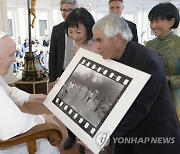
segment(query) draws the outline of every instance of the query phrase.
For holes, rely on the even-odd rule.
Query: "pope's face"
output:
[[[16,47],[15,43],[10,36],[8,36],[8,35],[0,39],[0,75],[2,75],[2,76],[8,73],[10,67],[12,63],[12,62],[16,62],[15,51],[16,51]]]

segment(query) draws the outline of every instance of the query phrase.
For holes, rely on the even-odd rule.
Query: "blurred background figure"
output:
[[[123,0],[109,0],[109,13],[113,13],[118,15],[121,16],[123,12],[124,8]],[[129,27],[133,35],[132,41],[138,42],[137,29],[136,24],[130,21],[125,19],[125,20]]]

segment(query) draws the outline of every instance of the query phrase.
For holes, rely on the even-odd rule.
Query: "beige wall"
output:
[[[8,31],[8,27],[7,24],[8,26],[7,17],[7,9],[6,0],[0,0],[0,30],[3,31],[7,32]]]
[[[175,31],[176,34],[180,36],[180,24],[179,26]],[[177,6],[179,6],[178,9],[180,14],[180,4]]]
[[[151,30],[149,26],[149,22],[147,17],[149,12],[151,8],[160,2],[168,1],[166,0],[135,0],[137,1],[129,0],[125,0],[124,3],[124,11],[123,15],[126,19],[136,23],[138,32],[139,43],[143,44],[147,41],[153,39],[155,36],[151,34]],[[35,28],[32,29],[32,38],[42,39],[44,38],[39,35],[39,20],[47,20],[47,32],[46,32],[49,38],[50,38],[52,29],[53,26],[63,21],[60,10],[59,9],[59,1],[61,0],[37,0],[36,11],[36,15],[37,17],[35,23]],[[6,0],[7,2],[7,12],[8,19],[12,19],[13,27],[13,37],[16,39],[20,36],[23,40],[28,37],[27,8],[27,0]],[[89,6],[89,10],[92,14],[96,21],[97,20],[108,13],[108,2],[109,0],[78,0],[79,6],[87,8],[87,6]],[[180,7],[180,0],[168,0],[177,6],[178,7]],[[174,32],[180,35],[180,25],[179,28]],[[5,0],[0,0],[0,1],[4,1]]]

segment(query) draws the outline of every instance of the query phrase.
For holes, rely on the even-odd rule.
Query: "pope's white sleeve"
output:
[[[25,117],[25,119],[29,122],[26,123],[26,127],[23,128],[25,129],[21,132],[23,133],[27,132],[29,130],[34,126],[36,125],[45,123],[45,120],[43,116],[41,115],[35,115],[27,113],[23,113]]]
[[[29,96],[30,94],[15,87],[9,87],[9,96],[13,101],[15,103],[20,106],[24,104],[24,103],[29,101]]]
[[[29,96],[30,94],[15,87],[11,87],[7,84],[5,82],[2,78],[3,77],[0,77],[0,81],[2,86],[4,89],[6,94],[11,98],[13,102],[20,106],[24,104],[24,103],[29,101]]]
[[[45,121],[42,115],[34,115],[26,113],[23,113],[17,106],[7,95],[1,88],[0,90],[0,140],[6,140],[15,136],[26,132],[31,129],[34,125],[45,123]]]

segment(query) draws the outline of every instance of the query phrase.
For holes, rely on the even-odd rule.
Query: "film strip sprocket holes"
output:
[[[89,122],[73,109],[70,107],[72,106],[70,106],[61,100],[58,96],[58,95],[54,98],[53,103],[60,109],[70,118],[78,125],[88,134],[92,137],[94,137],[94,136],[97,131],[97,129]]]
[[[84,57],[82,57],[76,67],[81,64],[82,65],[91,69],[113,80],[120,84],[121,84],[125,87],[123,89],[115,101],[112,105],[108,112],[110,112],[123,93],[128,86],[132,80],[133,79],[123,74],[109,68],[93,61]],[[60,90],[52,102],[60,109],[79,126],[88,134],[92,137],[94,137],[97,131],[98,131],[106,117],[103,118],[97,127],[94,126],[88,121],[78,113],[70,106],[61,99],[58,95],[60,93],[61,89]]]
[[[126,88],[129,85],[132,80],[133,79],[123,74],[109,68],[93,61],[84,57],[83,56],[79,63],[99,73],[119,83],[125,86]]]

